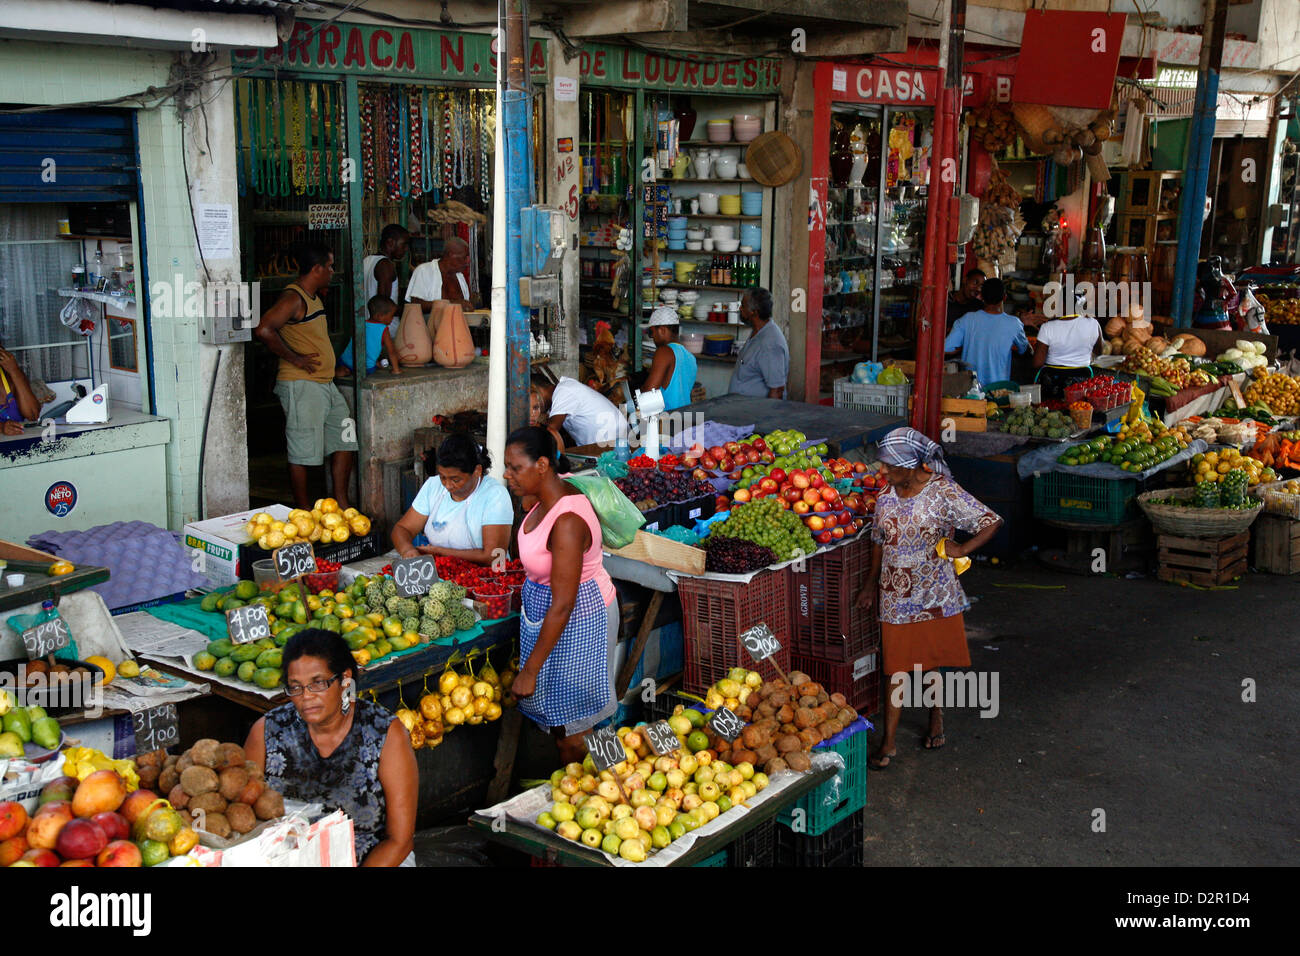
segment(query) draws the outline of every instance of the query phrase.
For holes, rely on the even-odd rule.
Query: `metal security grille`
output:
[[[128,111],[96,110],[92,111],[56,111],[26,114],[0,114],[0,202],[117,202],[136,199],[138,183],[133,115]]]

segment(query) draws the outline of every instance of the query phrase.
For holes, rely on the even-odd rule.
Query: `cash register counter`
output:
[[[56,422],[50,435],[40,424],[27,427],[22,435],[0,436],[0,500],[3,504],[3,532],[7,539],[20,542],[37,533],[49,530],[83,530],[117,521],[141,520],[168,527],[167,473],[165,451],[171,435],[171,421],[129,409],[114,409],[109,423],[72,426]]]

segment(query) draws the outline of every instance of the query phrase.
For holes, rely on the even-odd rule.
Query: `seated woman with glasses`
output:
[[[294,634],[283,649],[282,661],[290,703],[270,710],[252,726],[245,747],[247,758],[262,768],[267,784],[287,798],[323,804],[330,811],[342,809],[354,822],[357,865],[371,867],[415,866],[413,842],[417,804],[418,774],[414,753],[403,725],[381,705],[357,698],[355,664],[344,640],[337,634],[314,628]]]
[[[491,564],[498,555],[506,555],[514,516],[510,494],[501,482],[486,473],[492,465],[488,453],[469,436],[457,433],[451,435],[426,457],[426,471],[432,475],[422,487],[407,512],[393,527],[390,538],[400,557],[411,558],[420,554],[461,559],[483,565]],[[413,540],[423,532],[429,544],[416,546]]]

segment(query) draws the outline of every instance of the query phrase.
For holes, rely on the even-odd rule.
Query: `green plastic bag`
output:
[[[637,530],[645,524],[644,516],[609,478],[598,475],[575,475],[564,479],[586,496],[595,512],[601,527],[603,545],[610,549],[618,549],[629,545],[633,540]]]

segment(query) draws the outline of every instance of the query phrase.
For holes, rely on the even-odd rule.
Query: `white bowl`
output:
[[[715,245],[719,241],[729,241],[735,239],[735,226],[728,224],[710,226],[710,237],[715,241]]]
[[[689,240],[700,240],[704,239],[706,235],[706,231],[701,228],[694,228],[686,230],[686,238]]]
[[[687,251],[702,251],[702,240],[688,240],[685,247]]]
[[[718,212],[719,195],[712,193],[701,193],[699,196],[700,213],[706,215],[716,215]]]
[[[737,252],[739,245],[739,239],[715,239],[715,248],[720,252],[726,253]]]

